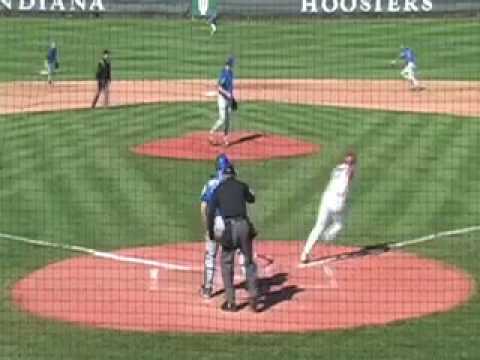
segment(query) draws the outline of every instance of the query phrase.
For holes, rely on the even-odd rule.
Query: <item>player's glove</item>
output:
[[[232,97],[231,102],[231,107],[232,111],[237,111],[238,109],[238,104],[235,98]]]

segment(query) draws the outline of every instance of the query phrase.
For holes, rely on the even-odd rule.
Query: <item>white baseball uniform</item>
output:
[[[342,163],[334,168],[331,174],[330,180],[322,196],[321,202],[319,206],[317,221],[308,238],[301,257],[303,261],[308,257],[316,242],[320,239],[327,241],[334,240],[343,227],[347,200],[352,181],[355,171],[355,165],[350,165],[346,163]]]

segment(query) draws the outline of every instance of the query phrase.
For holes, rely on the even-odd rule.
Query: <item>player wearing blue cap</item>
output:
[[[415,52],[411,48],[402,46],[401,51],[399,55],[399,59],[403,60],[405,65],[401,72],[401,76],[407,80],[411,83],[411,90],[420,90],[421,88],[416,74],[417,70],[417,58]],[[390,64],[395,65],[397,60],[393,60]]]
[[[234,79],[233,68],[235,61],[234,57],[230,56],[227,60],[224,67],[221,72],[218,81],[218,100],[217,98],[219,116],[216,122],[210,130],[210,142],[214,142],[213,135],[223,124],[224,128],[224,133],[223,142],[225,146],[229,146],[228,138],[229,130],[230,132],[231,114],[232,110],[236,110],[237,104],[233,94],[234,88]]]
[[[53,77],[54,73],[58,70],[59,66],[59,53],[57,48],[55,42],[52,41],[48,50],[47,55],[45,62],[45,64],[47,75],[48,82],[49,84],[53,84]]]
[[[207,217],[208,205],[212,198],[215,191],[223,180],[223,172],[228,168],[232,166],[231,162],[225,154],[221,154],[216,158],[215,174],[208,181],[203,188],[201,195],[201,202],[200,209],[203,222],[206,228],[207,222]],[[204,282],[201,288],[201,293],[203,297],[208,298],[212,297],[213,293],[213,286],[216,264],[216,257],[218,250],[218,243],[210,238],[207,231],[205,233],[205,246],[206,244],[204,262]],[[223,219],[218,212],[215,218],[214,232],[217,239],[221,237],[225,228]]]

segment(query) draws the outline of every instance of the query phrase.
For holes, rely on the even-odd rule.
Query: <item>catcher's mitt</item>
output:
[[[238,104],[235,98],[232,97],[231,103],[231,107],[232,111],[237,111],[238,109]]]

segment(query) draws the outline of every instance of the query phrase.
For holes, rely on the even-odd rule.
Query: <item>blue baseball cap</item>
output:
[[[233,66],[235,63],[235,58],[232,54],[231,57],[230,55],[226,61],[226,65]]]

